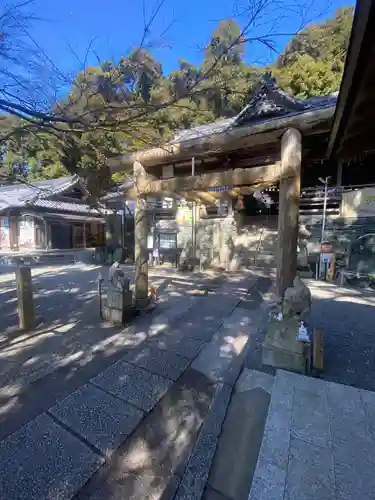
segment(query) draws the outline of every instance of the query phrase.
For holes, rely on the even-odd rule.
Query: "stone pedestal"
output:
[[[267,333],[262,346],[262,360],[263,364],[270,365],[278,368],[282,368],[302,373],[306,373],[310,371],[311,359],[311,343],[296,339],[304,339],[303,330],[301,330],[301,336],[299,336],[300,326],[305,326],[309,319],[311,308],[311,293],[307,286],[303,283],[299,277],[293,279],[293,286],[286,289],[283,300],[279,303],[277,310],[270,315]],[[307,331],[305,330],[307,341],[308,339]]]
[[[299,320],[296,318],[290,318],[279,321],[275,318],[271,318],[269,322],[267,334],[262,346],[262,362],[263,364],[294,371],[302,373],[307,373],[310,369],[311,347],[309,343],[300,342],[296,340],[299,328]]]
[[[117,324],[119,325],[124,323],[135,316],[136,309],[133,303],[133,295],[131,290],[127,289],[120,289],[109,283],[106,302],[103,305],[103,319],[109,321],[113,324]]]
[[[19,327],[26,330],[34,328],[36,324],[35,317],[35,312],[33,299],[31,271],[30,267],[21,266],[17,268],[16,273],[17,294],[18,304]]]

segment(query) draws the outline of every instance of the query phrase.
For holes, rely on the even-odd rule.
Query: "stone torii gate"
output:
[[[273,78],[267,75],[252,95],[247,106],[237,117],[179,133],[171,142],[163,146],[111,159],[109,163],[112,172],[133,168],[134,186],[125,195],[135,200],[135,298],[139,308],[148,302],[148,259],[147,238],[148,234],[147,211],[147,196],[161,192],[166,196],[177,193],[191,199],[204,200],[208,189],[218,186],[228,186],[241,189],[245,186],[266,186],[279,182],[279,207],[277,253],[277,294],[282,297],[286,288],[291,286],[296,273],[301,173],[302,166],[307,164],[315,152],[322,150],[329,133],[337,99],[332,97],[304,100],[295,99],[277,89]]]

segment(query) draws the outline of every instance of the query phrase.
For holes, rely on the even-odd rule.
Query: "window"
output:
[[[88,222],[86,225],[86,247],[94,247],[99,246],[104,244],[104,225],[100,223],[92,222]]]
[[[159,236],[159,247],[162,249],[173,249],[177,248],[177,234],[175,233],[160,233]]]
[[[84,248],[84,228],[82,223],[77,223],[73,224],[73,248]]]

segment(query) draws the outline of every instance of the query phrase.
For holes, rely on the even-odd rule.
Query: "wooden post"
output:
[[[322,329],[315,328],[313,334],[313,366],[315,370],[320,371],[324,371],[324,333]]]
[[[281,175],[279,197],[278,231],[277,250],[277,292],[279,297],[283,297],[286,288],[292,286],[297,267],[297,252],[299,221],[300,189],[301,165],[301,135],[299,131],[295,129],[288,129],[283,136],[281,142]]]
[[[20,250],[19,249],[19,222],[18,217],[14,216],[10,216],[8,220],[9,222],[9,242],[11,250],[16,251]]]
[[[21,266],[16,269],[16,278],[17,292],[18,304],[19,326],[21,329],[28,330],[35,327],[35,314],[33,298],[32,285],[31,271],[30,267]]]
[[[147,239],[149,230],[147,212],[147,198],[143,195],[138,195],[135,204],[135,212],[134,217],[135,225],[134,229],[135,243],[135,299],[137,309],[144,309],[148,304],[149,297],[148,282],[148,256]],[[142,164],[135,162],[133,166],[133,176],[136,189],[139,189],[148,177]]]
[[[341,186],[342,185],[342,181],[343,165],[342,160],[338,160],[337,169],[337,186]]]
[[[147,201],[145,196],[139,196],[135,203],[135,228],[134,232],[135,238],[135,297],[137,308],[141,309],[147,306],[148,302],[148,255],[147,240],[148,232],[147,207]]]
[[[45,250],[49,248],[48,228],[46,219],[44,219],[44,239],[43,246]]]

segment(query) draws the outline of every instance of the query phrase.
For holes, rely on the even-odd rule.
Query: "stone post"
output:
[[[19,266],[16,271],[16,279],[17,291],[18,305],[19,327],[24,330],[28,330],[34,328],[36,324],[33,298],[31,270],[30,267],[24,266]]]
[[[293,280],[296,274],[297,266],[297,253],[299,222],[300,190],[301,164],[302,149],[301,142],[301,135],[299,131],[295,129],[288,129],[283,136],[281,142],[281,175],[279,195],[278,235],[276,260],[277,264],[277,293],[279,297],[283,297],[285,290],[293,284]]]

